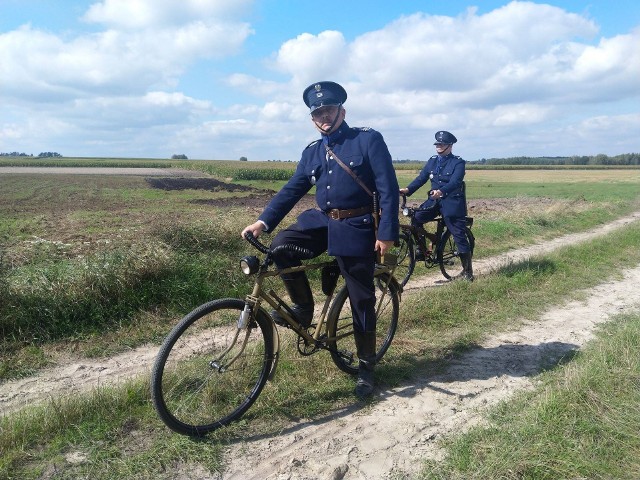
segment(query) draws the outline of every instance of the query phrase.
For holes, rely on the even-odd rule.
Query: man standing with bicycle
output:
[[[452,153],[453,144],[457,142],[457,138],[448,131],[438,131],[435,135],[435,146],[437,154],[431,157],[417,177],[405,188],[400,189],[400,193],[411,195],[430,180],[431,188],[427,201],[420,205],[420,209],[431,209],[427,211],[418,211],[412,219],[412,225],[417,227],[441,214],[456,243],[463,268],[460,278],[473,281],[472,255],[470,245],[466,235],[466,222],[467,208],[464,184],[465,166],[465,161]],[[424,252],[416,251],[416,260],[424,260]]]
[[[272,232],[300,199],[315,185],[318,209],[310,209],[301,213],[294,224],[278,233],[271,244],[271,248],[286,244],[298,245],[312,251],[317,256],[327,251],[329,255],[335,256],[348,289],[353,318],[354,334],[359,362],[359,376],[356,386],[356,395],[361,398],[372,395],[374,387],[374,368],[376,353],[376,324],[374,275],[376,252],[383,256],[398,238],[399,224],[397,212],[399,205],[397,180],[391,156],[381,134],[369,128],[352,128],[345,121],[346,112],[343,105],[347,98],[345,88],[334,82],[325,81],[312,84],[303,91],[303,100],[310,109],[312,123],[321,135],[321,139],[314,141],[303,150],[300,162],[293,176],[268,204],[256,222],[242,230],[242,237],[249,231],[257,238],[262,232]],[[308,279],[303,271],[282,277],[298,321],[305,327],[310,326],[313,316],[314,302]],[[300,265],[301,261],[292,253],[287,252],[274,259],[279,269]],[[379,218],[373,207],[375,202],[384,214]],[[277,323],[285,322],[273,311],[273,316]],[[372,201],[376,195],[380,202]]]

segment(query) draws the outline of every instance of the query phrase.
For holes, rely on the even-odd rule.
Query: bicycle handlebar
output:
[[[299,259],[310,259],[314,257],[314,252],[306,248],[291,244],[285,244],[271,249],[262,243],[250,232],[245,232],[244,238],[255,248],[262,253],[272,255],[282,251],[286,251],[293,252]]]
[[[246,232],[244,236],[245,240],[249,243],[255,248],[262,253],[265,254],[269,253],[269,248],[267,247],[258,240],[250,231]]]
[[[401,193],[402,201],[400,208],[405,216],[411,216],[411,212],[421,212],[434,210],[438,205],[439,199],[435,200],[434,204],[432,206],[424,208],[416,207],[407,207],[406,203],[407,201],[407,193]],[[429,197],[432,195],[433,189],[428,192]],[[408,213],[404,213],[406,209]]]

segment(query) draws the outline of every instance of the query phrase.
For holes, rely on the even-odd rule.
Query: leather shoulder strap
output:
[[[363,189],[367,192],[369,196],[374,197],[374,195],[368,187],[364,183],[347,165],[343,163],[337,155],[327,146],[326,147],[327,153],[335,159],[339,166],[343,168]]]

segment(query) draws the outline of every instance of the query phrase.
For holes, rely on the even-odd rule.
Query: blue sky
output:
[[[56,151],[66,156],[167,158],[177,153],[196,159],[298,160],[305,145],[318,137],[300,96],[306,86],[318,80],[334,80],[344,85],[350,95],[345,105],[350,126],[369,126],[383,133],[394,159],[425,159],[433,154],[433,133],[444,128],[460,139],[453,152],[469,160],[492,157],[618,154],[640,151],[640,7],[637,1],[479,2],[391,1],[215,0],[131,0],[71,1],[45,0],[0,0],[0,152]]]

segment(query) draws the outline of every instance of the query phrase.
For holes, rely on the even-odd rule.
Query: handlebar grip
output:
[[[268,247],[260,242],[251,232],[245,232],[244,238],[255,248],[263,254],[276,254],[281,251],[286,251],[293,252],[299,259],[310,259],[314,257],[314,252],[306,248],[291,244],[280,245],[272,250]]]
[[[276,254],[281,251],[286,251],[293,252],[298,258],[303,259],[310,259],[314,257],[314,252],[306,248],[291,244],[285,244],[279,246],[275,248],[271,251],[272,254]]]
[[[259,251],[264,254],[266,254],[269,252],[269,248],[267,247],[258,240],[250,231],[246,232],[244,236],[245,240],[249,243],[255,248]]]

